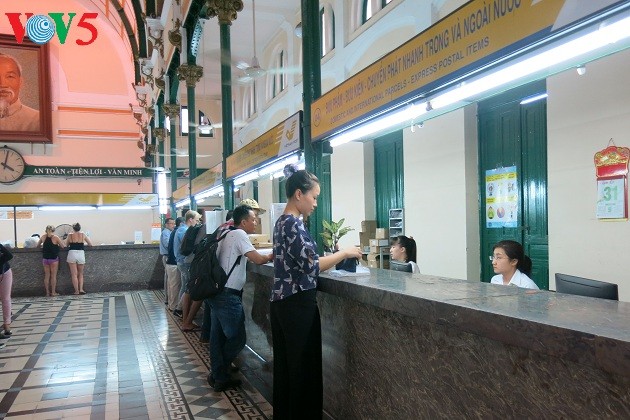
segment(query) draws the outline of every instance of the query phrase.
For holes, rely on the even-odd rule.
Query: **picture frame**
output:
[[[38,45],[24,37],[23,43],[18,43],[12,35],[0,35],[0,53],[12,56],[20,65],[22,69],[22,84],[17,93],[20,103],[15,103],[9,93],[0,91],[0,141],[10,143],[52,143],[51,87],[48,44]],[[21,118],[15,119],[15,112],[20,112]],[[37,117],[32,110],[38,111],[39,122],[37,124]],[[4,120],[3,114],[12,119]]]

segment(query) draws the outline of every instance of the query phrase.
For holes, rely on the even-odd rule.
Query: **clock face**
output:
[[[17,181],[23,176],[25,169],[25,162],[22,156],[16,151],[5,146],[6,147],[0,148],[0,183],[9,184]]]

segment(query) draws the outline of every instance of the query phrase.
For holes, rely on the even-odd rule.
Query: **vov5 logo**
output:
[[[23,13],[11,13],[5,13],[13,30],[17,44],[22,44],[25,34],[32,41],[37,44],[46,44],[57,34],[60,44],[65,44],[74,19],[77,14],[73,12],[67,14],[68,16],[67,23],[63,22],[65,13],[48,13],[48,15],[35,15],[32,13],[24,13],[27,21],[23,25],[21,17]],[[97,28],[89,21],[97,18],[98,13],[93,12],[89,12],[82,15],[76,27],[82,30],[81,38],[76,38],[76,44],[83,46],[88,45],[94,42],[98,35]]]

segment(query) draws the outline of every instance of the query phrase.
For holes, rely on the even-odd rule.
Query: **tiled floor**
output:
[[[271,419],[271,405],[244,378],[242,387],[221,393],[214,392],[205,381],[210,366],[207,346],[199,342],[198,333],[184,333],[179,329],[180,321],[165,310],[162,292],[138,291],[134,292],[91,294],[78,297],[68,297],[15,299],[13,303],[13,335],[0,350],[0,418],[31,419],[58,419],[62,418],[97,419]]]

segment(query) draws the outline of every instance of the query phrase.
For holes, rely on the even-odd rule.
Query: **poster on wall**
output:
[[[517,185],[517,176],[516,165],[511,167],[499,168],[486,171],[486,180],[485,184],[486,192],[486,201],[485,205],[486,211],[486,228],[518,227],[518,219],[519,197]]]

